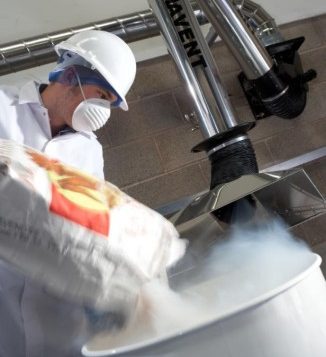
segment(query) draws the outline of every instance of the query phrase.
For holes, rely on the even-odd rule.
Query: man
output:
[[[43,152],[47,155],[74,166],[98,177],[103,178],[103,160],[102,149],[93,132],[97,130],[105,124],[109,117],[111,107],[119,107],[124,110],[129,110],[125,97],[135,78],[136,66],[134,55],[126,43],[116,36],[106,32],[93,30],[81,32],[54,47],[59,57],[58,65],[49,75],[50,85],[31,82],[22,87],[20,91],[9,87],[3,87],[0,91],[0,138],[12,140],[27,145]]]
[[[98,31],[86,31],[74,35],[67,40],[57,45],[55,49],[59,56],[59,63],[49,76],[50,85],[29,82],[20,91],[6,86],[0,89],[0,138],[13,140],[41,151],[47,155],[85,171],[103,179],[103,158],[101,146],[93,132],[103,126],[109,118],[111,107],[119,107],[124,110],[129,109],[125,97],[135,78],[136,62],[131,50],[121,39],[110,33]],[[79,355],[81,343],[87,332],[87,320],[84,309],[64,302],[49,294],[0,261],[0,357],[43,356],[72,356]]]

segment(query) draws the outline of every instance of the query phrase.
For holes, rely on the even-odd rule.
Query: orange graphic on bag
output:
[[[56,160],[50,159],[34,151],[27,151],[34,162],[47,171],[51,183],[52,195],[49,207],[50,211],[103,235],[108,236],[109,230],[109,208],[114,206],[119,202],[119,197],[118,193],[111,190],[104,184],[92,177],[72,168],[68,167]]]

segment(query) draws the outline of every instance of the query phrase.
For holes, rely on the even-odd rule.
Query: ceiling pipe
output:
[[[159,29],[151,10],[135,13],[124,16],[118,17],[67,29],[37,36],[0,45],[0,75],[3,75],[34,67],[50,63],[55,62],[57,57],[54,50],[54,45],[68,38],[72,35],[76,33],[88,30],[101,30],[110,32],[118,36],[127,42],[132,42],[159,35]],[[203,13],[196,4],[193,4],[193,9],[198,20],[201,25],[207,23],[207,20]]]
[[[159,28],[151,10],[144,11],[101,21],[45,34],[0,45],[0,76],[53,62],[55,62],[57,57],[53,49],[54,45],[66,39],[75,33],[93,29],[107,31],[115,34],[123,39],[127,42],[132,42],[159,35]],[[250,0],[233,0],[236,5],[238,10],[246,20],[247,25],[251,27],[255,34],[266,40],[275,39],[278,31],[274,21],[261,7]],[[208,21],[205,15],[195,2],[191,2],[196,17],[200,25],[205,25]],[[213,43],[214,39],[209,42]]]

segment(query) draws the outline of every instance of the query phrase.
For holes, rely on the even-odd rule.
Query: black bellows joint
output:
[[[260,77],[255,79],[248,79],[242,71],[238,77],[253,113],[257,120],[273,115],[286,119],[291,119],[296,117],[302,113],[305,107],[309,88],[307,83],[315,78],[318,75],[314,69],[303,72],[300,56],[298,50],[304,41],[304,37],[300,37],[280,42],[267,46],[266,48],[274,63],[273,67]]]
[[[304,110],[306,103],[307,90],[304,82],[300,75],[296,78],[292,78],[284,73],[282,75],[278,73],[278,69],[274,67],[264,75],[256,80],[252,81],[255,89],[268,112],[285,119],[291,119],[297,117]]]
[[[289,87],[289,88],[284,94],[277,98],[273,100],[264,103],[267,110],[274,115],[276,115],[284,119],[292,119],[296,117],[302,113],[306,105],[307,92],[303,86],[302,87],[298,86],[293,83]]]
[[[215,152],[209,156],[211,163],[211,180],[210,189],[213,189],[217,185],[232,181],[244,175],[258,172],[258,167],[254,150],[249,139],[244,139],[244,140],[231,144]]]
[[[235,180],[243,175],[257,173],[258,169],[255,153],[250,140],[248,138],[243,140],[229,145],[222,149],[217,151],[210,156],[211,166],[211,184],[210,189],[213,189],[215,186]],[[220,221],[230,224],[231,222],[239,224],[250,220],[254,214],[256,205],[252,197],[249,195],[212,212],[212,215]]]
[[[287,85],[279,76],[277,72],[278,68],[274,65],[270,70],[260,77],[251,81],[252,84],[256,92],[261,100],[272,98],[278,95],[286,89]]]

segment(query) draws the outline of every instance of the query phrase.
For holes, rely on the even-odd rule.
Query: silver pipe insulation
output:
[[[163,36],[179,70],[179,71],[186,83],[191,96],[194,101],[201,131],[205,138],[209,138],[237,125],[235,112],[229,99],[228,95],[223,86],[213,57],[206,42],[192,9],[191,4],[186,0],[147,0],[157,19]]]
[[[196,0],[206,15],[210,23],[212,24],[219,35],[226,44],[240,65],[247,78],[251,80],[261,77],[265,74],[272,68],[273,64],[272,60],[266,50],[250,30],[249,32],[244,20],[230,0],[212,0],[208,1],[204,0]]]

